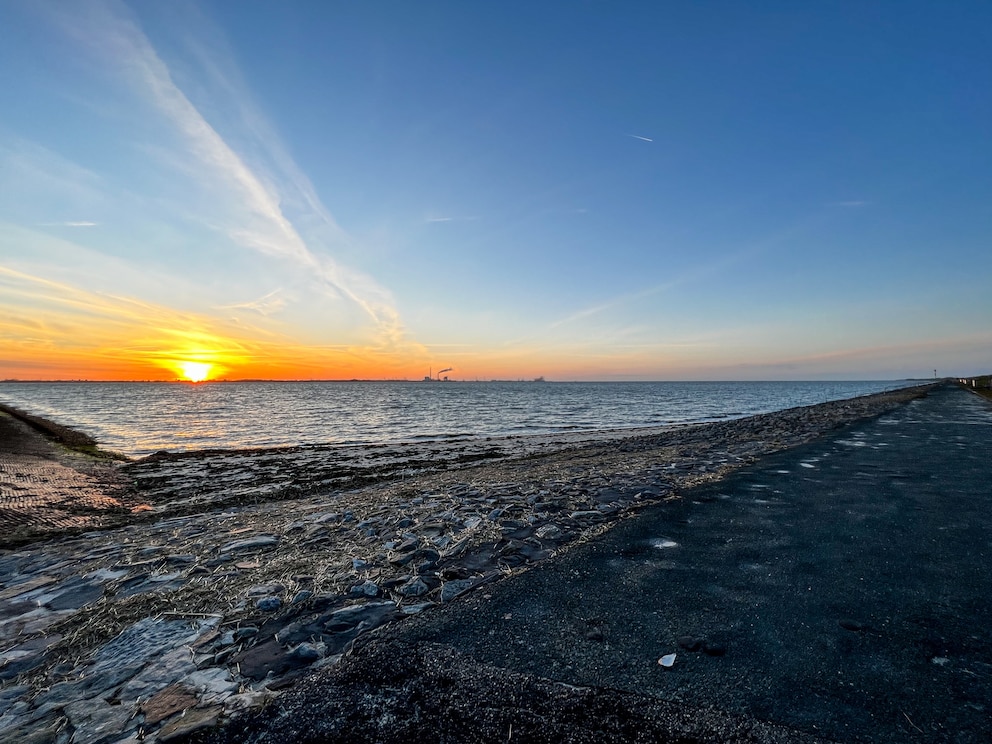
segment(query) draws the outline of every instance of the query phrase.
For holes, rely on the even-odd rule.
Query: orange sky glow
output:
[[[856,366],[869,372],[865,378],[886,376],[886,365],[920,354],[919,344],[894,342],[843,349],[825,355],[797,344],[797,353],[789,357],[775,356],[759,344],[717,336],[674,344],[616,344],[607,349],[576,341],[551,348],[527,339],[504,345],[462,344],[428,345],[408,340],[401,329],[382,333],[371,325],[349,344],[323,345],[272,319],[257,315],[232,315],[229,308],[207,308],[195,313],[125,296],[94,291],[0,266],[0,378],[25,380],[190,381],[262,379],[275,380],[419,379],[449,367],[452,380],[529,379],[542,376],[550,380],[605,379],[774,379],[792,376],[800,369],[835,370]],[[982,338],[945,339],[933,351],[942,355],[977,345]],[[806,379],[824,379],[814,374]]]
[[[451,349],[434,356],[426,346],[394,338],[379,339],[370,331],[367,344],[323,345],[299,341],[287,330],[260,318],[253,324],[209,313],[185,312],[128,297],[99,293],[0,266],[0,288],[6,290],[0,304],[0,377],[25,380],[144,380],[153,381],[229,379],[420,379],[433,368],[456,367],[458,379],[547,375],[554,361],[532,349],[518,348],[506,354],[469,349]]]

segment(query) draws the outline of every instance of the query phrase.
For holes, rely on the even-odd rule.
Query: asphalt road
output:
[[[704,741],[732,740],[725,727],[736,726],[741,741],[793,741],[811,737],[848,742],[988,742],[992,727],[992,404],[948,385],[883,417],[840,430],[818,442],[772,456],[723,480],[686,493],[678,500],[649,509],[593,541],[515,578],[484,588],[440,611],[399,624],[334,670],[288,694],[277,717],[253,723],[254,741],[390,741],[389,728],[442,741],[493,740],[492,732],[506,730],[511,740],[593,740],[573,701],[539,706],[546,725],[512,726],[528,718],[528,684],[532,679],[594,689],[593,703],[613,696],[602,717],[624,720],[657,703],[656,722],[642,723],[643,738]],[[442,688],[473,677],[490,682],[471,688],[481,729],[467,720],[451,728],[458,692]],[[694,711],[717,722],[691,731]],[[445,665],[462,670],[440,685]],[[418,673],[429,681],[411,698]],[[670,669],[658,663],[668,653],[676,656]],[[613,740],[634,740],[635,734],[618,731]],[[347,687],[364,686],[358,703]],[[578,716],[571,730],[561,719]],[[356,718],[355,705],[369,710]]]

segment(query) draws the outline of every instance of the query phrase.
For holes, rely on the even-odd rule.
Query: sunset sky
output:
[[[173,379],[180,377],[327,379],[420,377],[445,366],[454,379],[887,379],[992,372],[992,3],[986,2],[409,2],[152,2],[0,0],[0,379]]]

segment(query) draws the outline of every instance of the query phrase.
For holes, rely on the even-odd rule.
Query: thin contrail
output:
[[[633,134],[626,134],[626,136],[647,142],[653,142],[653,139]]]

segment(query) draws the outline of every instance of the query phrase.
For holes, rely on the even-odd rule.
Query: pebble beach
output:
[[[759,457],[817,439],[838,426],[884,413],[926,393],[923,386],[717,423],[664,428],[347,447],[313,446],[262,450],[162,453],[134,461],[114,460],[68,449],[5,413],[0,421],[0,525],[5,535],[0,554],[0,742],[180,742],[266,705],[315,671],[337,663],[364,634],[461,598],[593,539],[646,506],[679,497],[682,490],[719,478]]]

